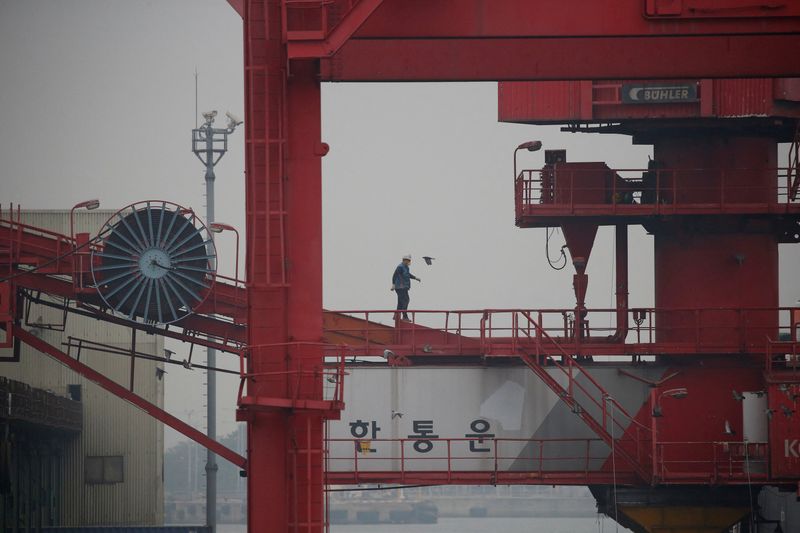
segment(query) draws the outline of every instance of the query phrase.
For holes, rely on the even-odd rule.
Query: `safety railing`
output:
[[[214,283],[208,297],[200,306],[196,311],[206,314],[211,314],[222,315],[230,317],[237,323],[243,323],[246,321],[247,307],[247,296],[246,281],[232,277],[216,273]]]
[[[23,264],[39,268],[39,273],[54,273],[72,276],[73,292],[78,293],[95,291],[89,272],[91,268],[91,262],[97,260],[93,253],[100,248],[97,239],[73,238],[60,233],[23,223],[19,219],[19,210],[0,210],[0,272],[4,271],[11,274],[16,265]],[[209,296],[198,308],[197,313],[230,317],[237,323],[243,323],[246,319],[247,293],[245,281],[219,274],[215,274],[216,281]]]
[[[684,214],[743,214],[800,213],[800,200],[795,191],[795,185],[791,168],[746,169],[610,169],[603,166],[589,167],[585,166],[575,167],[566,165],[536,170],[523,170],[517,177],[515,183],[515,205],[518,222],[526,216],[597,215],[638,215],[642,216]]]
[[[724,483],[738,482],[742,483],[769,479],[769,443],[738,441],[722,441],[720,442],[657,442],[657,479],[663,482],[699,482]]]
[[[790,200],[796,200],[800,199],[800,171],[800,125],[797,125],[795,132],[794,141],[789,145],[788,158],[789,166],[787,172],[787,180],[790,184],[789,195]]]
[[[614,476],[620,484],[635,482],[636,470],[618,457],[614,461],[608,446],[599,438],[556,438],[550,439],[476,438],[418,438],[372,439],[326,438],[328,475],[339,482],[360,483],[380,480],[398,482],[423,479],[438,483],[467,483],[482,479],[506,482],[557,479],[571,479],[574,484]],[[653,482],[671,484],[714,483],[719,484],[739,484],[762,481],[769,478],[768,444],[736,441],[708,441],[704,442],[660,442],[656,445],[658,456]],[[631,448],[646,449],[651,444],[645,440],[630,444]],[[645,455],[642,462],[650,465],[650,455]]]
[[[772,341],[768,342],[765,354],[765,368],[767,375],[776,372],[787,373],[791,375],[796,379],[800,379],[800,342],[797,342],[797,338],[795,335],[794,340],[784,341]]]
[[[333,346],[325,343],[305,342],[291,342],[274,344],[249,346],[239,351],[239,375],[240,381],[237,396],[237,404],[241,406],[296,408],[324,411],[340,411],[344,405],[345,361],[350,352],[344,345]],[[305,364],[298,368],[284,370],[253,372],[248,369],[247,359],[255,352],[268,352],[322,350],[328,348],[323,363]],[[247,396],[252,392],[247,388],[254,382],[279,384],[282,392],[275,392],[276,396],[261,398]]]
[[[0,261],[9,261],[9,263],[17,263],[23,260],[28,261],[35,266],[47,262],[53,262],[52,270],[57,270],[60,266],[67,274],[72,271],[67,267],[71,262],[71,256],[75,248],[75,241],[68,236],[59,233],[23,223],[18,219],[19,211],[10,210],[4,211],[0,210],[0,245],[5,251]]]
[[[532,354],[537,345],[542,346],[545,333],[563,349],[573,355],[589,354],[594,355],[724,353],[765,353],[768,339],[798,340],[798,331],[793,316],[800,308],[794,307],[774,308],[673,308],[589,309],[584,318],[580,334],[576,335],[574,310],[554,309],[527,310],[523,309],[459,310],[446,311],[426,310],[409,310],[410,322],[397,321],[395,310],[360,311],[325,311],[324,334],[329,342],[347,344],[356,356],[382,356],[386,350],[402,355],[428,356],[445,355],[514,355],[524,351]],[[625,331],[618,332],[617,313],[625,313]]]
[[[523,472],[543,475],[549,472],[574,472],[583,473],[609,471],[611,463],[609,447],[599,438],[578,438],[528,439],[476,437],[470,438],[432,438],[362,439],[328,438],[326,442],[328,450],[328,470],[334,472],[350,472],[357,480],[360,474],[372,472],[393,472],[400,476],[413,472],[444,472],[451,479],[455,478],[458,472]],[[620,460],[616,465],[617,473],[634,474],[633,468]]]
[[[10,273],[21,264],[24,268],[34,267],[40,273],[70,275],[74,293],[93,292],[95,290],[88,281],[94,251],[98,249],[96,242],[88,238],[88,234],[78,234],[73,237],[21,222],[21,211],[17,209],[4,212],[0,211],[0,269]]]

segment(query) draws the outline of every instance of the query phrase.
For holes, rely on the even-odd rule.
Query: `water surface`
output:
[[[631,533],[608,518],[599,517],[597,518],[440,518],[437,524],[418,524],[402,525],[396,524],[366,525],[331,525],[331,533],[495,533]],[[240,525],[220,524],[217,529],[218,533],[246,533],[246,526]]]

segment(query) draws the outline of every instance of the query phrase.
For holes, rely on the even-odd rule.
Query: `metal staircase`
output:
[[[650,429],[641,424],[586,371],[578,363],[575,356],[568,354],[526,311],[523,315],[528,320],[535,335],[530,336],[536,352],[520,352],[519,358],[597,435],[612,449],[612,454],[617,454],[632,466],[642,480],[650,480],[650,474],[639,458],[635,457],[620,441],[632,424],[650,434]],[[566,378],[566,387],[547,370],[555,369]],[[577,380],[580,376],[584,378],[583,382]],[[623,423],[626,418],[629,423]]]

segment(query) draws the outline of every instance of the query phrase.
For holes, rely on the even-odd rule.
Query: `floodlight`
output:
[[[83,208],[89,210],[93,210],[97,209],[100,205],[99,199],[90,199],[92,200],[87,200],[79,203],[73,206],[72,210]]]
[[[542,142],[538,140],[532,141],[525,142],[519,145],[516,149],[524,149],[530,151],[539,151],[542,147]]]
[[[239,125],[243,124],[243,122],[240,118],[233,114],[229,112],[226,112],[226,115],[229,120],[228,124],[229,128],[233,128]]]

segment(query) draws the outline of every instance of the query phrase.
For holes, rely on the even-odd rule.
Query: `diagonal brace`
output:
[[[381,4],[383,0],[360,0],[323,40],[288,40],[288,59],[320,58],[333,56],[344,44],[363,24]]]
[[[247,462],[244,457],[216,441],[209,438],[201,432],[148,401],[86,365],[72,358],[57,348],[38,338],[29,332],[20,328],[14,328],[14,335],[20,340],[34,349],[46,354],[60,362],[75,372],[117,396],[133,404],[153,417],[239,467],[245,470]]]

